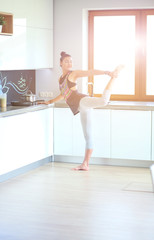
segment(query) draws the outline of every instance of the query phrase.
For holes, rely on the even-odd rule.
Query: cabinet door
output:
[[[47,110],[42,110],[34,112],[30,112],[18,115],[8,117],[0,118],[0,175],[5,173],[21,167],[53,155],[53,109],[45,109]]]
[[[71,110],[68,108],[54,108],[54,155],[72,155],[73,153],[73,142],[72,144],[73,138],[73,116]]]
[[[45,28],[50,29],[48,28],[53,28],[53,0],[19,0],[12,0],[14,1],[7,0],[3,1],[1,0],[0,3],[1,8],[0,9],[1,12],[6,12],[13,13],[14,17],[14,24],[20,26],[27,26],[32,27]]]
[[[110,111],[108,110],[99,109],[95,109],[93,110],[92,119],[92,129],[89,129],[89,131],[92,131],[93,140],[94,144],[94,150],[92,156],[95,157],[100,157],[109,158],[110,156]],[[80,113],[73,118],[73,155],[78,156],[83,156],[85,152],[85,141],[80,120]]]
[[[53,31],[52,29],[48,29],[34,28],[27,27],[26,29],[25,38],[25,50],[26,54],[25,58],[26,62],[26,67],[29,69],[50,68],[54,67],[53,66],[53,54],[52,56],[53,50]]]
[[[52,48],[53,44],[52,45],[53,39],[53,30],[47,29],[32,28],[28,27],[19,26],[15,26],[13,36],[0,36],[0,55],[1,69],[4,70],[12,70],[27,69],[50,68],[53,66],[53,58],[52,54],[53,50]]]
[[[111,158],[110,157],[110,110],[98,109],[94,109],[93,124],[94,143],[94,151],[92,156],[95,157]]]
[[[112,110],[111,113],[111,158],[127,159],[146,160],[150,160],[151,158],[151,113],[150,111],[116,110]]]
[[[73,117],[73,155],[76,156],[84,156],[85,152],[85,141],[84,137],[81,123],[80,118],[80,114],[78,114]]]
[[[53,68],[53,0],[32,0],[34,1],[29,0],[28,1],[20,0],[22,1],[14,0],[13,3],[9,0],[2,1],[3,2],[1,11],[13,13],[13,36],[8,36],[0,35],[0,64],[1,70],[14,70],[48,68]]]
[[[152,111],[152,161],[154,161],[154,111]]]

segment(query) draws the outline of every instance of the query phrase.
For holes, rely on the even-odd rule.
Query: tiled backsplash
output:
[[[12,100],[13,101],[17,101],[20,100],[21,96],[27,92],[29,89],[34,95],[35,93],[35,70],[15,70],[13,71],[0,71],[0,78],[2,82],[2,89],[3,93],[7,93],[7,103],[10,104]]]

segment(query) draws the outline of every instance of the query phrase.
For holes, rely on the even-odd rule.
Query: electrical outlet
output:
[[[53,92],[47,92],[47,96],[50,98],[54,97],[53,96]]]
[[[44,92],[39,92],[39,96],[42,97],[44,97]]]
[[[49,91],[41,92],[43,91],[39,92],[39,96],[43,98],[52,98],[53,96],[53,92],[47,92]]]

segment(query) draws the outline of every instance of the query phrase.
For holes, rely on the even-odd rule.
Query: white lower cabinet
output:
[[[151,160],[151,111],[120,110],[98,109],[94,109],[93,116],[93,130],[94,148],[93,157],[108,158],[118,159]],[[74,116],[69,108],[54,108],[54,154],[57,155],[83,156],[85,151],[85,142],[82,130],[80,119],[80,115],[78,114]],[[154,135],[154,127],[153,129],[153,137]],[[154,151],[154,143],[153,146],[153,153]],[[154,124],[154,117],[153,122]],[[154,153],[153,158],[154,160]]]
[[[92,131],[93,140],[94,146],[94,150],[92,155],[93,157],[97,157],[110,158],[110,112],[109,110],[95,109],[93,110],[92,119],[92,129],[89,129],[89,131]],[[83,156],[85,152],[85,141],[82,129],[82,127],[80,119],[80,114],[77,114],[77,115],[73,117],[73,155],[76,156]]]
[[[53,155],[53,109],[51,108],[17,115],[6,117],[0,118],[0,175],[35,162]]]
[[[152,161],[154,161],[154,111],[152,111]]]
[[[95,157],[110,158],[110,110],[98,109],[94,109],[93,120],[93,131],[94,147],[94,151],[92,156]]]
[[[54,154],[56,155],[75,156],[82,156],[84,155],[85,143],[82,131],[82,127],[80,121],[80,114],[78,114],[74,116],[70,109],[68,108],[55,108],[54,111]]]
[[[146,160],[151,160],[151,111],[145,111],[123,110],[111,110],[111,158],[125,159]]]
[[[73,115],[69,108],[54,108],[54,155],[73,155]]]
[[[79,156],[83,156],[85,152],[85,141],[80,120],[80,114],[78,114],[74,116],[69,108],[55,108],[54,111],[54,154],[57,155],[66,155]],[[108,110],[96,109],[93,112],[93,122],[92,127],[94,143],[95,147],[94,148],[93,156],[96,157],[102,157],[109,158],[110,156],[110,111]]]
[[[85,152],[85,141],[84,137],[81,123],[80,118],[80,114],[76,114],[78,115],[73,116],[73,121],[72,119],[73,125],[72,131],[73,133],[73,137],[72,141],[73,147],[73,156],[83,156]]]

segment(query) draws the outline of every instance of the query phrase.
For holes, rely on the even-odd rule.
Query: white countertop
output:
[[[108,105],[104,107],[101,107],[101,109],[110,109],[127,110],[139,110],[150,111],[154,111],[154,102],[145,102],[129,101],[110,101]],[[61,102],[55,103],[55,107],[60,108],[68,107],[66,103],[63,101],[59,101]]]
[[[38,104],[40,105],[24,106],[8,106],[5,108],[4,109],[0,108],[0,118],[2,117],[6,117],[15,115],[29,112],[41,110],[46,109],[50,107],[52,107],[55,105],[53,104],[46,105],[44,104]]]
[[[42,110],[50,107],[63,108],[67,108],[68,106],[63,100],[54,104],[44,105],[44,104],[29,106],[7,106],[7,108],[5,109],[0,108],[0,118],[3,117],[11,116],[28,112]],[[154,111],[154,102],[144,102],[126,101],[110,101],[108,105],[100,109],[107,109],[128,110],[133,110],[150,111]]]

